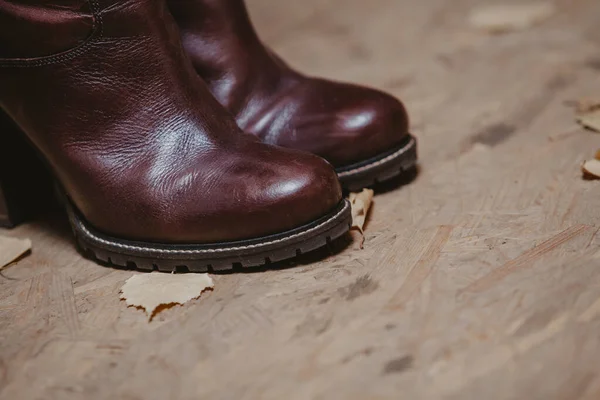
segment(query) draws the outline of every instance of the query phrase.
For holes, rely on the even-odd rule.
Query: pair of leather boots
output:
[[[237,265],[254,266],[286,259],[322,246],[349,230],[351,216],[348,202],[342,198],[342,187],[353,191],[400,174],[416,164],[416,141],[409,135],[406,111],[399,101],[379,91],[307,77],[294,71],[260,43],[241,0],[0,0],[0,225],[14,225],[31,209],[39,208],[55,190],[61,196],[80,249],[93,258],[116,265],[169,271],[179,267],[195,271],[227,269]]]

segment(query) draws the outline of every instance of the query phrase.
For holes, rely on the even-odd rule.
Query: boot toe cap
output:
[[[232,161],[213,174],[209,182],[205,181],[196,185],[201,190],[182,209],[174,225],[179,227],[179,241],[208,243],[225,242],[258,238],[285,232],[313,222],[333,211],[342,200],[342,191],[336,174],[331,165],[319,157],[291,150],[277,148],[259,143],[250,143],[252,147],[261,148],[257,151],[246,152],[236,161]]]
[[[288,147],[301,149],[321,156],[337,167],[341,167],[365,160],[385,152],[401,144],[408,133],[409,121],[407,112],[402,102],[390,95],[374,89],[322,80],[315,79],[306,81],[304,85],[299,85],[301,93],[296,96],[302,99],[302,106],[295,105],[294,117],[290,119],[286,134],[280,136],[278,144]]]
[[[404,139],[408,133],[408,116],[404,105],[398,100],[386,94],[365,89],[364,100],[338,113],[338,117],[340,122],[339,131],[345,133],[338,136],[342,139],[338,143],[338,150],[329,157],[336,166],[342,166],[367,159],[389,150],[399,145]]]

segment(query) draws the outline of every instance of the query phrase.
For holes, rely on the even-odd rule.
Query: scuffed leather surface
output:
[[[207,83],[213,94],[236,118],[238,125],[245,131],[256,135],[264,142],[311,152],[325,158],[336,166],[345,166],[377,155],[399,145],[408,132],[408,115],[400,101],[382,92],[362,87],[307,77],[291,69],[261,43],[250,22],[243,0],[168,0],[168,4],[180,27],[183,43],[198,73]]]
[[[43,66],[0,67],[0,107],[15,120],[43,154],[76,206],[90,223],[106,233],[130,239],[174,243],[195,243],[218,242],[250,238],[285,231],[319,218],[335,207],[341,201],[341,190],[332,166],[317,157],[260,143],[255,137],[241,132],[230,115],[211,95],[185,56],[176,27],[162,0],[101,0],[96,18],[101,24],[101,32],[84,53],[67,61],[54,60]]]

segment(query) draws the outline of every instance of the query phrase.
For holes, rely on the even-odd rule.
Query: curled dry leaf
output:
[[[584,114],[599,110],[600,110],[600,100],[596,99],[591,99],[587,98],[585,99],[580,99],[574,102],[575,108],[577,114]]]
[[[372,201],[374,195],[374,191],[370,189],[363,189],[363,191],[359,193],[350,193],[349,198],[351,204],[351,208],[353,225],[352,227],[359,230],[362,236],[361,247],[362,249],[364,242],[364,226]]]
[[[471,25],[479,29],[485,30],[491,33],[503,33],[511,31],[522,30],[526,29],[545,20],[554,14],[556,10],[555,6],[549,2],[537,1],[539,2],[518,2],[502,4],[484,5],[476,8],[472,10],[469,16],[469,21]]]
[[[581,167],[584,177],[588,179],[600,179],[600,160],[596,159],[591,159],[593,160],[588,160],[584,161]]]
[[[577,117],[577,122],[586,128],[596,131],[596,132],[600,132],[600,109],[595,109],[597,110],[582,114]]]
[[[0,270],[13,262],[31,250],[32,244],[29,239],[20,239],[8,237],[0,237]]]
[[[132,306],[144,309],[150,322],[158,312],[171,307],[177,304],[182,305],[191,300],[200,297],[203,291],[214,288],[214,282],[208,274],[170,274],[154,272],[152,273],[136,274],[127,280],[121,289],[121,299],[125,300],[128,306]]]

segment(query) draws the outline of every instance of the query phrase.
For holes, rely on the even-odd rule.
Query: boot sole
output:
[[[417,140],[411,135],[407,135],[405,141],[398,147],[372,158],[343,167],[337,168],[336,171],[341,184],[343,188],[349,191],[358,191],[364,188],[372,186],[409,173],[415,169],[417,162]]]
[[[71,204],[66,207],[70,222],[78,245],[84,256],[108,265],[148,271],[179,272],[208,272],[228,270],[241,267],[256,267],[290,259],[322,247],[346,233],[350,229],[352,220],[350,206],[348,200],[343,200],[337,208],[329,214],[311,223],[289,231],[273,235],[252,239],[225,243],[207,244],[164,244],[133,241],[112,237],[97,231],[86,222]]]

